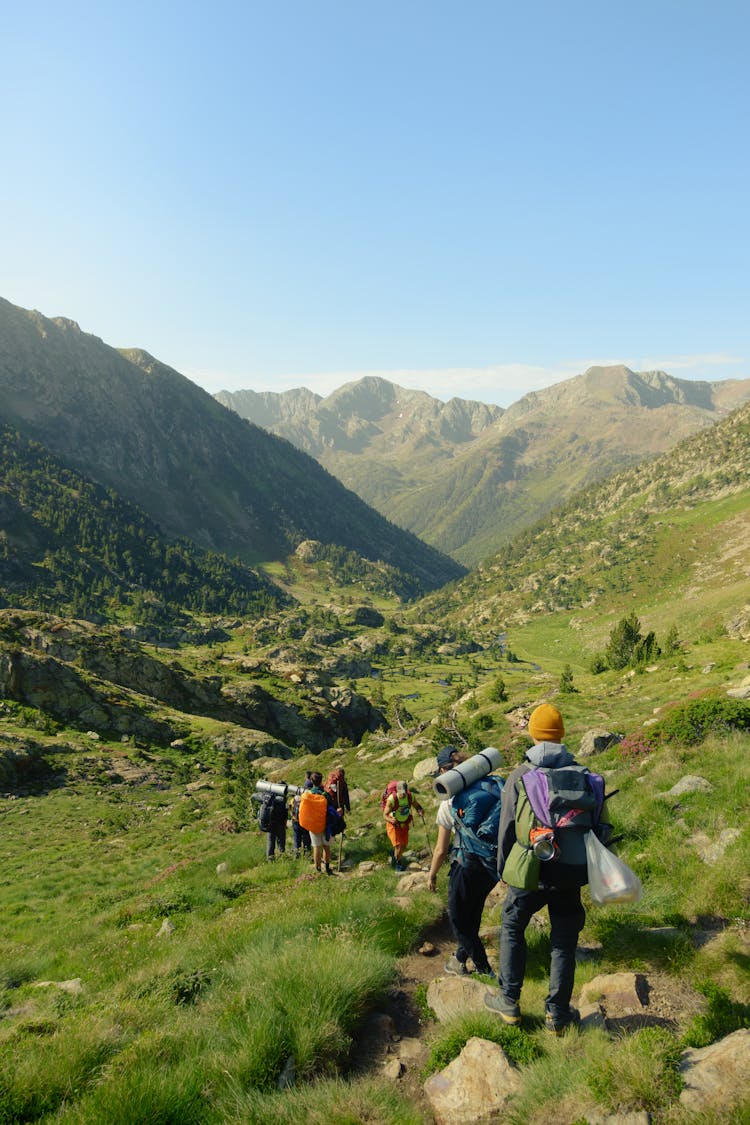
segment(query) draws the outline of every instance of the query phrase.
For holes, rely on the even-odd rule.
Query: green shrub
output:
[[[750,732],[750,702],[722,697],[708,697],[701,699],[696,699],[674,709],[653,728],[653,735],[663,742],[677,742],[687,745],[698,745],[710,735],[723,735],[731,731]]]

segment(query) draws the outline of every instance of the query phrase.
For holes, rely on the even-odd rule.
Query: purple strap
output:
[[[532,810],[535,816],[543,825],[550,827],[549,820],[549,797],[547,779],[546,775],[540,770],[532,769],[522,776],[521,780],[525,790]]]

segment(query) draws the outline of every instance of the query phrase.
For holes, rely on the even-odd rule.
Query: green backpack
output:
[[[611,829],[605,809],[604,778],[575,763],[556,768],[535,767],[519,777],[515,824],[516,840],[503,867],[502,880],[509,885],[526,890],[537,890],[543,863],[558,863],[579,867],[586,867],[585,834],[592,829],[599,835],[608,835]]]

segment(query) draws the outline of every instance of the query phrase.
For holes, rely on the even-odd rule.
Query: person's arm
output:
[[[392,796],[388,796],[384,810],[384,817],[386,821],[392,824],[396,824],[397,822],[394,815],[394,811],[395,805]]]
[[[451,844],[451,829],[438,825],[438,832],[437,841],[434,849],[428,876],[428,887],[430,891],[435,892],[437,873],[442,866],[448,854]]]

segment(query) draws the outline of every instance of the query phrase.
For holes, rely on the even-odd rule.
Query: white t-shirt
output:
[[[446,799],[439,804],[436,816],[436,824],[441,827],[453,830],[453,818],[452,803],[450,799]]]

